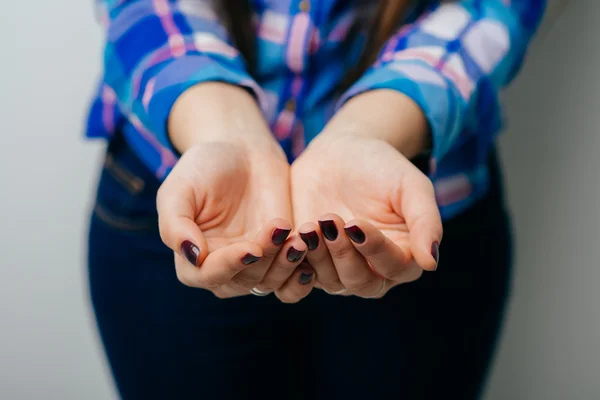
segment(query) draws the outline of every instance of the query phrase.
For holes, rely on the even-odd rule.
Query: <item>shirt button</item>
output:
[[[294,99],[290,99],[286,102],[285,109],[293,113],[294,112],[296,111],[296,102]]]
[[[302,0],[299,5],[300,11],[306,13],[310,11],[310,4],[309,0]]]

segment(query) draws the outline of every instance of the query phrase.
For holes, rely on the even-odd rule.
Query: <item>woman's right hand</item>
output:
[[[289,182],[289,165],[280,147],[271,136],[252,98],[243,90],[224,84],[215,83],[201,85],[186,92],[174,107],[170,117],[169,130],[173,143],[183,154],[159,190],[157,200],[161,238],[175,253],[175,264],[178,279],[186,285],[209,290],[221,299],[250,294],[251,289],[258,287],[263,291],[274,291],[283,302],[297,302],[312,290],[314,278],[306,284],[306,274],[313,273],[309,266],[298,268],[307,249],[305,243],[296,236],[288,237],[291,230],[292,213]],[[235,113],[229,118],[224,113]]]

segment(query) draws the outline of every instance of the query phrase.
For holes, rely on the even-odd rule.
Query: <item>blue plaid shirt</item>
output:
[[[168,115],[175,100],[189,87],[204,81],[223,81],[248,88],[255,94],[275,136],[292,161],[321,130],[339,106],[352,96],[377,88],[393,89],[408,95],[422,108],[429,122],[433,141],[430,169],[443,219],[452,217],[485,195],[489,185],[487,164],[489,148],[503,125],[498,93],[518,72],[529,42],[542,17],[546,0],[465,0],[449,2],[429,1],[416,2],[410,17],[387,42],[375,63],[347,92],[340,95],[336,90],[349,65],[355,65],[363,36],[351,34],[377,2],[373,0],[351,1],[345,0],[251,0],[256,18],[257,71],[250,77],[244,62],[215,13],[209,0],[105,0],[99,2],[100,17],[107,30],[103,77],[89,115],[87,136],[109,138],[120,129],[131,146],[158,178],[163,179],[178,160],[166,133]]]

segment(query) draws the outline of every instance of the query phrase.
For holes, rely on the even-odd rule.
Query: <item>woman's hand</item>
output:
[[[299,237],[290,237],[292,215],[289,180],[289,165],[279,146],[271,137],[252,98],[240,89],[217,83],[200,85],[184,94],[173,109],[169,129],[173,143],[184,154],[160,188],[157,198],[160,232],[163,240],[175,253],[175,264],[178,278],[186,285],[210,290],[218,297],[225,298],[250,294],[250,290],[259,286],[264,290],[274,291],[285,302],[295,302],[307,295],[313,287],[310,267],[297,268],[302,261],[307,246]]]
[[[368,133],[373,131],[359,129],[364,123],[356,120],[357,116],[363,115],[368,106],[354,102],[350,109],[341,111],[322,135],[313,141],[292,166],[291,178],[295,220],[301,236],[310,248],[306,259],[315,270],[319,286],[331,293],[352,294],[363,297],[380,297],[396,285],[418,279],[424,270],[436,270],[438,260],[438,248],[442,235],[442,225],[431,181],[401,153],[384,139]],[[425,143],[424,138],[400,139],[395,136],[397,144],[410,144],[411,151],[418,151],[418,142]],[[384,115],[382,119],[369,120],[369,124],[388,124],[391,117]],[[409,122],[412,117],[406,116],[402,121]],[[396,114],[402,107],[392,109]]]

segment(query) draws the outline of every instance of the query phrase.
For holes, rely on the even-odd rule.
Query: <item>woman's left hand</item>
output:
[[[380,298],[394,286],[418,279],[424,270],[432,271],[437,268],[439,246],[442,236],[442,225],[431,181],[403,155],[384,140],[350,135],[332,137],[324,135],[314,140],[292,166],[291,180],[295,225],[309,249],[306,259],[316,271],[318,285],[329,293],[350,294],[367,298]]]

